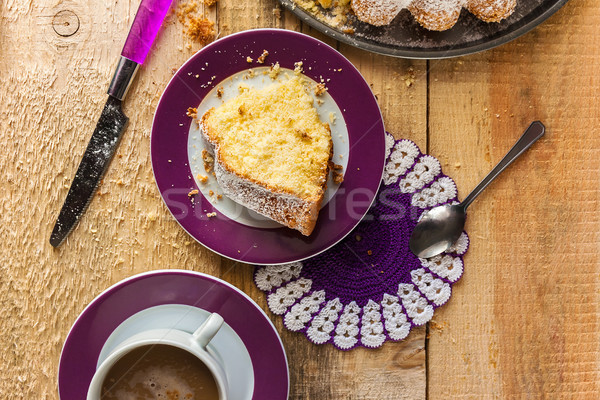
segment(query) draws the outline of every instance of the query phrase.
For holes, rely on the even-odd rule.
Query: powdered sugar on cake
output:
[[[319,208],[310,203],[291,195],[283,193],[274,193],[260,185],[242,178],[235,174],[225,169],[221,163],[216,162],[214,168],[215,175],[218,182],[225,195],[241,205],[257,212],[282,224],[286,224],[290,213],[306,216],[306,224],[301,220],[297,221],[298,224],[309,225],[308,221],[312,220],[316,220]]]
[[[353,12],[360,21],[376,26],[389,25],[402,9],[408,9],[415,19],[424,27],[430,30],[440,31],[450,29],[458,20],[461,11],[464,7],[478,18],[486,22],[498,22],[512,14],[516,5],[516,0],[352,0],[350,4]],[[332,7],[320,1],[321,5],[326,8]]]
[[[373,25],[388,25],[402,9],[406,8],[411,4],[412,0],[360,0],[358,1],[353,1],[353,8],[358,18],[362,20],[371,21]]]

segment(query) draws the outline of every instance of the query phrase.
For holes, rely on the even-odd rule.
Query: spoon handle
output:
[[[498,164],[494,168],[476,187],[463,201],[461,205],[465,210],[479,194],[508,166],[514,161],[534,143],[545,134],[545,126],[539,121],[533,121],[521,137]]]

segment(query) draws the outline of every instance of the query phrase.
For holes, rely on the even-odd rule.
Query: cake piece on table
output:
[[[313,231],[325,192],[333,148],[329,125],[320,121],[317,111],[302,77],[296,76],[282,82],[277,82],[261,89],[249,88],[239,95],[208,111],[201,117],[200,128],[214,158],[214,170],[217,181],[226,196],[242,205],[301,233],[307,236]]]

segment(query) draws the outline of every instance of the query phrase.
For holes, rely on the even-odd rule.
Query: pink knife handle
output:
[[[155,39],[167,12],[173,0],[142,0],[127,38],[121,55],[139,64],[143,63]]]

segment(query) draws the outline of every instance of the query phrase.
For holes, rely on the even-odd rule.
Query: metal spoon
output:
[[[463,231],[466,218],[466,209],[479,194],[507,167],[545,133],[545,126],[539,121],[534,121],[527,129],[522,136],[498,164],[494,168],[459,205],[444,205],[433,208],[425,213],[415,227],[409,241],[409,247],[414,254],[421,258],[429,258],[448,250],[458,239]]]

